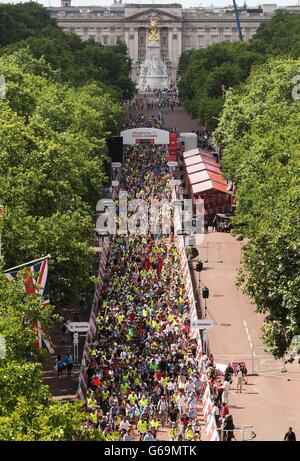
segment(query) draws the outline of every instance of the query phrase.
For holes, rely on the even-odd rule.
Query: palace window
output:
[[[198,35],[198,47],[203,47],[204,45],[204,38],[206,38],[202,35]]]
[[[212,35],[214,36],[211,36],[211,43],[213,44],[218,43],[219,39],[220,38],[216,35]]]

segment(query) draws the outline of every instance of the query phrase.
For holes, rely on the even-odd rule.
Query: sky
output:
[[[193,7],[209,7],[213,5],[215,7],[223,7],[232,4],[232,0],[177,0],[177,3],[181,3],[184,8]],[[295,5],[300,5],[300,0],[275,0],[271,1],[265,0],[246,0],[247,6],[254,7],[263,4],[277,4],[278,6]],[[72,0],[72,5],[75,6],[93,5],[104,6],[108,6],[112,4],[114,0]],[[172,3],[176,3],[176,0],[155,0],[157,1],[149,0],[123,0],[123,3],[155,4]],[[38,0],[38,2],[46,6],[60,6],[61,2],[60,0]],[[0,0],[0,3],[22,3],[18,0]],[[244,0],[237,0],[238,7],[244,5]]]

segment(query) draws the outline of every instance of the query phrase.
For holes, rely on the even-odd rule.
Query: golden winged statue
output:
[[[150,25],[151,29],[148,38],[149,41],[159,41],[159,35],[157,29],[157,20],[155,19],[151,19],[150,21]]]

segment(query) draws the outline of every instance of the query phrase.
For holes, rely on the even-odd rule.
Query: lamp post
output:
[[[209,289],[205,286],[202,290],[202,296],[205,301],[205,311],[204,318],[208,317],[207,316],[207,306],[206,301],[209,297]]]

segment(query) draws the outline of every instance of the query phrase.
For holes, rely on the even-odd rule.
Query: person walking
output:
[[[286,433],[284,437],[284,441],[296,441],[296,436],[292,429],[292,427],[289,427],[289,429],[287,433]]]
[[[232,367],[231,363],[229,363],[225,370],[224,375],[225,382],[226,381],[230,382],[228,383],[231,384],[232,382],[232,377],[234,373],[233,367]]]
[[[228,404],[229,393],[230,389],[230,382],[225,379],[223,384],[222,386],[223,390],[222,397],[222,403],[224,403]]]
[[[242,369],[240,369],[237,374],[237,388],[236,393],[242,393],[243,378],[243,374],[241,370]]]
[[[169,437],[171,441],[175,441],[177,437],[177,429],[176,424],[174,421],[171,425],[171,428],[169,432]]]
[[[153,435],[151,430],[148,430],[143,439],[143,441],[155,441],[155,439]]]
[[[58,373],[58,377],[63,376],[63,371],[65,368],[65,366],[61,357],[61,355],[58,355],[56,359],[56,368]]]
[[[243,376],[243,380],[244,384],[248,385],[246,384],[248,384],[247,377],[248,371],[245,365],[243,365],[242,364],[241,369]]]
[[[71,374],[73,366],[73,358],[70,352],[68,352],[65,357],[64,359],[65,365],[66,363],[67,372],[67,376],[71,377]]]

